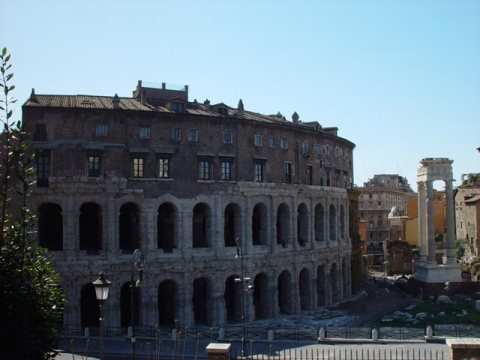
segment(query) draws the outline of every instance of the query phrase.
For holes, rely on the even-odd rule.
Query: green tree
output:
[[[3,91],[4,99],[0,101],[0,120],[4,128],[0,136],[0,349],[1,359],[51,359],[56,355],[55,348],[61,323],[65,297],[59,286],[59,279],[53,268],[46,250],[38,246],[32,237],[34,218],[28,206],[28,199],[35,172],[32,166],[33,160],[29,149],[25,142],[26,137],[21,121],[13,122],[10,107],[15,101],[11,94],[15,86],[10,84],[12,77],[10,57],[5,47],[0,54],[1,70],[0,86]]]

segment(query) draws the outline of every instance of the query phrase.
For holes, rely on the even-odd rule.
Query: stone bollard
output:
[[[372,341],[376,342],[377,340],[378,342],[379,337],[378,330],[376,329],[372,329]]]
[[[172,340],[176,340],[177,336],[177,329],[172,329],[171,336],[172,336]]]
[[[128,326],[127,331],[127,338],[131,338],[132,336],[133,331],[132,330],[132,326]]]
[[[84,332],[84,337],[89,338],[90,336],[90,329],[89,327],[85,327]]]
[[[433,329],[431,325],[428,325],[426,329],[426,339],[431,339],[433,336]]]
[[[218,339],[221,340],[225,339],[225,329],[224,327],[220,327],[218,333]]]
[[[211,343],[206,347],[206,351],[208,355],[208,360],[229,360],[230,358],[230,352],[231,344],[229,343]]]
[[[268,341],[273,341],[274,339],[274,332],[273,330],[269,330],[268,329],[267,334]]]
[[[324,327],[323,327],[319,329],[318,336],[318,340],[317,340],[318,342],[325,341],[326,337],[326,332]]]

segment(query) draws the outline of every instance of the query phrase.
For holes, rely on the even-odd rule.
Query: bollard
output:
[[[372,332],[372,341],[376,342],[377,340],[378,342],[379,336],[378,331],[377,329],[373,329]]]
[[[433,336],[433,329],[431,325],[428,325],[426,329],[426,339],[431,339]]]
[[[269,330],[268,329],[267,334],[268,341],[273,341],[274,339],[274,332],[273,330]]]
[[[172,340],[176,340],[177,336],[177,329],[172,329],[171,336],[172,336]]]
[[[326,337],[326,332],[324,327],[323,327],[319,329],[318,336],[318,342],[325,341]]]
[[[127,331],[127,338],[131,338],[132,336],[132,326],[128,326]]]
[[[84,337],[89,338],[90,336],[90,329],[89,327],[85,327],[84,332]]]

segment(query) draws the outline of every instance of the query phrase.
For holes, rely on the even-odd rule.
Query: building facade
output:
[[[369,262],[370,266],[383,267],[386,241],[393,240],[405,240],[405,236],[400,230],[404,228],[395,224],[390,224],[389,215],[395,207],[396,217],[402,217],[406,215],[408,199],[415,196],[406,179],[396,174],[380,174],[375,176],[363,185],[365,186],[357,189],[360,191],[359,202],[360,232],[363,237],[365,253],[370,257]]]
[[[480,181],[476,182],[465,182],[456,189],[455,196],[456,239],[462,240],[469,246],[465,246],[464,261],[470,263],[479,260],[480,238]]]
[[[178,90],[161,87],[144,87],[140,80],[132,97],[38,95],[33,92],[22,108],[24,123],[31,137],[37,171],[37,184],[32,195],[32,207],[38,214],[38,242],[52,253],[68,300],[63,323],[76,327],[98,326],[98,308],[91,283],[102,270],[112,282],[109,298],[105,305],[105,325],[121,328],[134,324],[148,326],[209,326],[241,321],[243,291],[236,280],[241,274],[237,245],[243,255],[244,272],[253,287],[245,296],[245,318],[249,321],[309,310],[339,302],[351,296],[351,282],[348,190],[353,184],[352,157],[353,143],[337,135],[337,128],[326,128],[315,122],[301,122],[296,112],[288,122],[282,115],[263,115],[245,110],[241,99],[236,109],[222,104],[199,103],[188,99],[188,87]],[[144,287],[131,289],[133,253],[139,247],[144,255]]]

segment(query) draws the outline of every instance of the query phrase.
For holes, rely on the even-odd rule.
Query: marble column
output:
[[[455,223],[454,204],[453,193],[452,180],[445,180],[446,198],[446,226],[447,248],[447,260],[449,264],[456,264],[455,255]]]
[[[427,255],[427,251],[428,247],[426,239],[425,222],[425,218],[426,190],[424,182],[418,182],[418,242],[420,257],[420,261],[426,261]]]
[[[427,239],[428,245],[427,249],[428,253],[428,262],[434,264],[436,263],[435,254],[435,245],[434,212],[433,189],[433,184],[431,180],[426,182],[427,195],[427,199],[426,203],[427,213],[426,220],[427,224]]]

